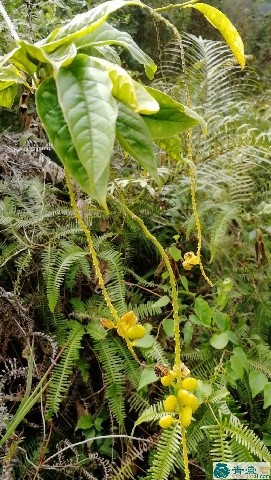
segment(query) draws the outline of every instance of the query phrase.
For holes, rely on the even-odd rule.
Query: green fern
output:
[[[225,241],[225,239],[229,224],[232,220],[236,220],[238,213],[236,207],[229,208],[227,207],[220,213],[216,216],[212,230],[210,244],[210,251],[211,255],[210,262],[213,262],[218,249]]]
[[[69,334],[67,340],[67,345],[61,356],[60,362],[54,367],[52,378],[47,397],[47,418],[51,418],[52,415],[57,413],[59,409],[61,401],[65,398],[69,387],[69,378],[72,374],[72,370],[76,362],[79,358],[79,354],[81,347],[82,338],[85,332],[84,327],[76,321],[69,321],[66,326],[69,330]]]
[[[125,386],[125,377],[123,369],[123,359],[120,355],[119,351],[118,344],[112,342],[108,336],[106,339],[94,342],[95,350],[97,351],[103,370],[104,378],[104,382],[106,386],[106,395],[111,412],[120,425],[120,429],[123,430],[125,414],[124,396]]]
[[[152,465],[150,469],[151,480],[166,480],[168,479],[176,460],[176,455],[180,448],[181,440],[180,429],[179,424],[175,426],[163,431],[163,432],[157,445],[157,448],[154,455]]]
[[[61,285],[64,279],[65,274],[69,271],[70,267],[79,259],[87,255],[87,252],[79,247],[72,245],[65,244],[60,248],[52,252],[50,256],[50,262],[48,266],[47,287],[47,294],[50,311],[54,312],[56,306],[59,298]]]

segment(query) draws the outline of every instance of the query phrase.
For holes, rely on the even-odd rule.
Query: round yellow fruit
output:
[[[177,398],[173,395],[169,395],[165,400],[163,404],[164,406],[164,410],[167,412],[173,412],[175,408],[177,402]]]
[[[161,428],[165,429],[169,428],[172,424],[173,420],[173,417],[171,415],[167,415],[160,419],[159,424]]]
[[[193,399],[191,399],[191,403],[190,405],[192,409],[193,414],[198,408],[199,406],[199,401],[197,397],[193,395]]]
[[[192,418],[192,407],[188,406],[185,406],[182,410],[180,415],[180,419],[182,426],[186,428],[190,425]]]
[[[196,389],[197,385],[197,380],[195,378],[191,377],[187,378],[182,381],[182,388],[189,391],[194,391]]]
[[[186,401],[189,395],[191,395],[187,392],[189,391],[183,390],[185,389],[180,389],[178,392],[178,397],[184,405],[185,403],[186,405]]]
[[[188,393],[185,397],[183,401],[183,403],[184,405],[192,407],[196,405],[198,400],[196,396],[191,393]]]
[[[136,325],[132,326],[128,329],[127,334],[128,338],[132,340],[139,339],[140,339],[145,336],[146,331],[144,326],[142,325]]]
[[[175,376],[171,374],[167,375],[161,378],[161,381],[162,385],[167,387],[170,386],[175,379]]]

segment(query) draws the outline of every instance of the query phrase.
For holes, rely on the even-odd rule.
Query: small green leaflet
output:
[[[271,383],[269,382],[265,385],[264,390],[264,404],[263,408],[265,409],[269,407],[271,404]]]
[[[268,383],[268,379],[264,373],[260,371],[256,370],[252,370],[249,374],[249,382],[252,394],[252,398],[253,398],[259,394],[265,387]]]
[[[189,7],[194,8],[201,12],[212,25],[219,30],[222,35],[232,51],[232,52],[243,69],[245,65],[244,47],[243,42],[238,32],[228,18],[224,14],[214,7],[203,3],[197,3],[195,4],[187,5],[183,8],[187,8]]]
[[[195,299],[195,312],[198,318],[201,322],[201,324],[206,325],[204,326],[210,327],[211,325],[211,318],[212,312],[210,307],[208,303],[203,299],[199,297]]]
[[[226,332],[219,334],[214,334],[210,339],[210,344],[216,349],[224,349],[227,344],[229,340],[228,336]]]
[[[170,302],[170,300],[168,296],[162,296],[159,300],[152,304],[152,308],[158,308],[158,307],[160,308],[165,306],[169,304]]]
[[[138,391],[139,390],[151,383],[153,383],[157,381],[157,377],[152,367],[147,367],[143,369],[139,381]]]

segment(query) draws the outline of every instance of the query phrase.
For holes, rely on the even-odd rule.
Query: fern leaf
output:
[[[71,266],[79,259],[87,255],[87,252],[80,248],[74,245],[65,246],[65,248],[61,248],[55,251],[51,258],[51,263],[48,268],[47,287],[47,294],[50,311],[54,312],[60,293],[60,288],[63,281],[65,275],[68,271]]]
[[[85,332],[83,326],[76,321],[69,321],[68,324],[70,331],[67,341],[67,345],[63,353],[62,353],[60,362],[54,367],[51,384],[50,385],[47,398],[47,407],[48,409],[47,418],[51,418],[52,415],[58,412],[61,401],[65,398],[69,385],[69,379],[76,361],[79,359],[79,352],[81,348],[81,341]]]
[[[217,251],[219,247],[223,242],[225,238],[229,223],[236,218],[238,212],[235,206],[231,208],[226,208],[224,212],[219,213],[216,218],[213,225],[210,244],[210,249],[211,255],[210,262],[213,262]]]
[[[180,448],[181,440],[180,429],[179,424],[175,426],[170,428],[171,429],[164,430],[158,443],[156,452],[155,452],[152,465],[150,469],[151,480],[167,480],[171,472],[176,459],[176,454]]]
[[[121,429],[123,429],[125,413],[124,398],[125,376],[123,370],[123,360],[119,353],[118,346],[111,341],[108,336],[105,340],[95,341],[95,349],[98,353],[103,369],[106,388],[106,394],[111,411],[113,415],[120,425]]]

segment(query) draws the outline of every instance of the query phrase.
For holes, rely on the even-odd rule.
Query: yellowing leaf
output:
[[[221,12],[217,9],[209,5],[202,3],[198,3],[193,5],[187,5],[186,8],[191,7],[196,9],[201,12],[214,27],[218,29],[228,44],[234,55],[243,69],[245,65],[244,48],[243,42],[237,30],[226,16]]]

